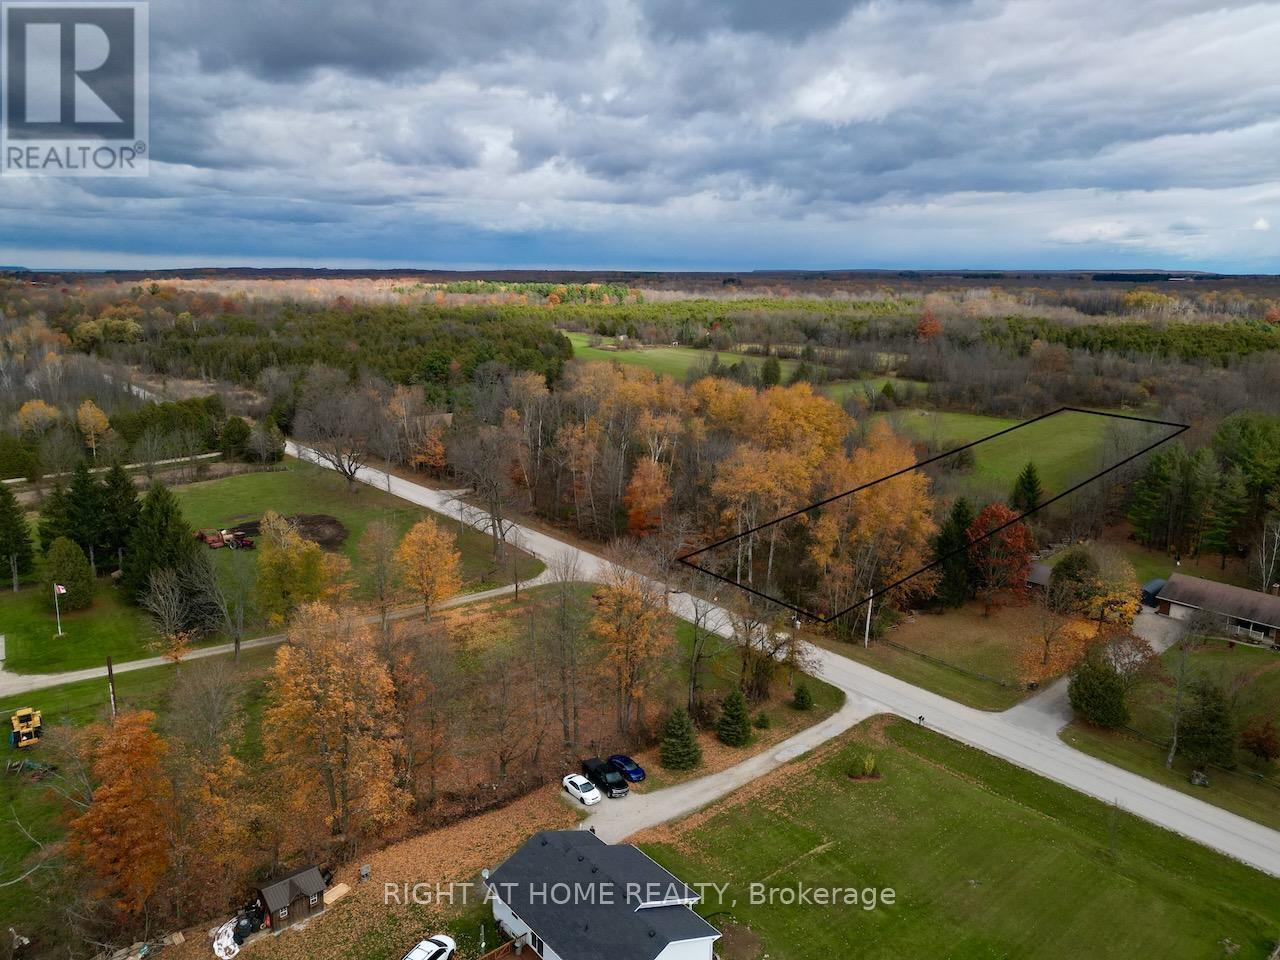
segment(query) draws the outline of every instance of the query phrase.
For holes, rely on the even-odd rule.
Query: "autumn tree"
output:
[[[106,902],[121,924],[132,925],[140,921],[154,899],[169,866],[168,821],[171,792],[163,765],[167,747],[154,729],[155,715],[149,711],[128,711],[120,714],[112,724],[95,724],[91,729],[89,763],[95,785],[89,807],[69,824],[68,853],[90,875],[94,898]]]
[[[148,613],[156,634],[156,647],[160,654],[177,666],[189,651],[191,638],[190,613],[187,594],[177,571],[171,568],[154,569],[150,575],[148,587],[140,597],[140,604]]]
[[[643,537],[655,531],[662,525],[664,510],[671,497],[671,490],[667,479],[668,471],[664,464],[644,457],[636,465],[624,499],[628,514],[628,530],[634,536]]]
[[[495,562],[499,558],[506,536],[506,517],[515,493],[512,471],[515,453],[509,433],[496,426],[485,424],[461,431],[452,438],[449,450],[449,460],[461,479],[477,493],[487,513]]]
[[[20,576],[30,573],[34,566],[34,556],[30,526],[23,510],[11,488],[6,485],[0,487],[0,557],[8,567],[14,592],[18,592]]]
[[[992,503],[981,509],[970,528],[969,538],[979,576],[979,587],[985,599],[985,612],[989,615],[994,606],[996,596],[1003,591],[1020,591],[1024,589],[1034,543],[1029,528],[1017,519],[1018,515],[1003,503]]]
[[[272,624],[281,624],[300,605],[332,599],[341,595],[349,567],[347,558],[326,552],[315,542],[302,537],[290,522],[273,511],[269,511],[261,518],[255,595],[259,612]]]
[[[642,717],[644,702],[652,693],[664,658],[674,645],[674,636],[663,589],[653,581],[614,563],[606,573],[605,580],[592,597],[593,613],[590,628],[600,641],[601,667],[614,686],[618,731],[629,735]]]
[[[927,306],[923,311],[917,324],[916,331],[917,338],[924,342],[928,342],[936,338],[942,331],[942,323],[934,311]]]
[[[309,603],[298,610],[288,632],[288,640],[278,651],[268,684],[270,704],[262,722],[266,761],[283,780],[289,810],[301,814],[319,804],[332,834],[351,844],[399,818],[405,809],[409,798],[396,782],[396,745],[401,733],[394,721],[392,680],[384,663],[377,657],[370,633],[323,604]]]
[[[1255,758],[1259,764],[1265,766],[1280,759],[1280,732],[1278,732],[1275,720],[1263,714],[1258,714],[1249,718],[1240,732],[1240,745]]]
[[[368,460],[371,441],[382,421],[381,405],[376,393],[366,386],[351,386],[341,372],[316,365],[308,373],[299,402],[294,431],[299,438],[312,446],[318,456],[344,478],[349,492],[355,491],[358,474]]]
[[[110,423],[106,415],[92,399],[85,399],[77,409],[76,422],[85,444],[89,449],[96,463],[98,445],[110,428]]]
[[[583,700],[583,674],[586,667],[587,630],[589,615],[578,593],[578,584],[581,578],[576,559],[576,551],[566,551],[552,558],[549,564],[552,581],[549,589],[551,599],[544,609],[541,631],[546,639],[556,680],[562,739],[564,746],[573,746],[581,742],[581,711]]]
[[[395,557],[402,579],[422,600],[425,619],[430,619],[432,607],[456,595],[461,589],[460,561],[462,556],[456,547],[456,537],[428,516],[414,525],[405,535],[395,553]]]
[[[59,420],[61,415],[57,408],[38,397],[24,402],[19,409],[16,415],[16,420],[19,430],[26,434],[34,436],[41,436]]]

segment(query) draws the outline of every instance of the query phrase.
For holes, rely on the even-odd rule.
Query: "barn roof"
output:
[[[269,912],[273,913],[301,898],[316,895],[322,895],[326,887],[323,876],[317,867],[313,865],[299,869],[260,888],[260,895]]]

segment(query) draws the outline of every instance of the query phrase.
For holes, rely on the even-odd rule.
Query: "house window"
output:
[[[319,898],[319,894],[311,894],[308,901],[309,906],[313,907],[317,905]]]
[[[537,934],[530,932],[529,937],[530,941],[530,945],[536,954],[540,957],[544,954],[544,944],[542,940]]]
[[[278,912],[278,916],[280,920],[285,920],[288,916],[288,908],[283,906]]]

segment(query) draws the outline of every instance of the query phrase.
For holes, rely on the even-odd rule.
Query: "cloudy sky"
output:
[[[0,263],[47,267],[266,265],[615,267],[645,269],[739,269],[779,267],[1143,267],[1280,273],[1280,4],[1120,0],[871,0],[506,0],[153,0],[151,7],[151,175],[144,179],[0,179]]]

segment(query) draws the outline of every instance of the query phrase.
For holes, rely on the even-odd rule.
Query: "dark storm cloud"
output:
[[[1280,222],[1280,79],[1272,66],[1280,32],[1278,6],[1168,0],[1137,5],[1104,0],[946,0],[687,3],[680,0],[529,0],[521,3],[372,0],[368,3],[159,0],[152,5],[152,177],[126,185],[105,181],[0,182],[0,262],[12,262],[25,246],[102,251],[228,256],[463,263],[490,262],[727,266],[886,263],[1061,263],[1066,256],[1262,264],[1279,252],[1269,223]]]

